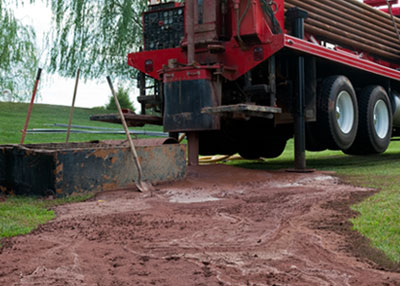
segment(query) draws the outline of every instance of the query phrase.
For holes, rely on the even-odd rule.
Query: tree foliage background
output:
[[[97,78],[106,74],[120,78],[128,78],[134,75],[134,70],[127,65],[127,53],[136,51],[142,41],[142,32],[141,15],[147,5],[148,0],[69,0],[65,1],[49,0],[54,17],[53,22],[54,26],[51,35],[50,70],[59,73],[64,76],[73,76],[79,66],[85,78]]]
[[[47,55],[47,60],[44,69],[48,72],[58,73],[62,76],[74,77],[77,69],[81,68],[82,76],[86,79],[98,79],[103,76],[107,75],[124,80],[132,78],[135,74],[135,70],[127,65],[127,53],[137,51],[142,42],[142,32],[141,15],[147,6],[148,0],[31,0],[0,0],[0,92],[5,89],[9,89],[14,92],[22,86],[32,86],[33,79],[38,65],[38,52],[35,45],[35,34],[32,27],[25,26],[18,22],[12,14],[10,7],[17,7],[28,3],[43,2],[51,8],[53,15],[52,22],[47,39],[46,50],[40,52]],[[27,81],[30,77],[32,81]]]
[[[134,111],[134,108],[132,102],[130,101],[129,94],[129,90],[122,87],[119,87],[117,93],[116,91],[116,96],[118,99],[121,108],[130,109],[130,110]],[[112,94],[109,98],[109,101],[105,108],[110,111],[118,111],[113,95]]]
[[[32,87],[32,83],[35,76],[38,60],[37,51],[35,43],[35,33],[32,27],[26,26],[20,23],[14,16],[10,7],[6,1],[0,0],[0,96],[7,90],[9,91],[15,101],[24,100],[27,94],[26,91]],[[28,79],[32,79],[32,81],[26,80]]]

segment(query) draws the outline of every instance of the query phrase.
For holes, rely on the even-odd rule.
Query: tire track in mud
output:
[[[367,190],[340,184],[336,178],[320,173],[305,175],[246,170],[228,166],[218,165],[191,169],[185,181],[161,185],[155,197],[126,191],[98,194],[93,201],[56,207],[57,218],[28,235],[6,240],[0,255],[0,285],[108,285],[269,285],[382,285],[395,286],[400,285],[400,273],[393,271],[384,271],[366,257],[355,254],[349,240],[350,229],[344,230],[343,225],[352,214],[343,210],[354,197],[364,197],[371,193]]]

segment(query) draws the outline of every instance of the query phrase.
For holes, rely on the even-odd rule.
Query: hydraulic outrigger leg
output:
[[[193,0],[189,0],[185,2],[187,6],[186,8],[187,12],[186,17],[187,43],[188,41],[187,52],[187,57],[189,66],[194,64],[195,49],[194,42],[194,27],[195,1]],[[198,157],[199,155],[199,137],[197,132],[187,132],[188,148],[188,166],[194,166],[198,165],[199,161]]]
[[[197,166],[199,163],[199,158],[198,160],[199,154],[199,136],[197,132],[189,132],[187,133],[188,147],[188,165],[191,166]]]
[[[295,167],[294,171],[300,172],[304,172],[306,171],[305,140],[305,116],[304,112],[305,94],[305,72],[304,55],[298,55],[298,60],[297,69],[298,74],[296,103],[295,120]],[[293,8],[288,10],[287,15],[292,21],[294,35],[299,38],[304,39],[304,19],[307,18],[307,12],[304,11],[297,8]]]

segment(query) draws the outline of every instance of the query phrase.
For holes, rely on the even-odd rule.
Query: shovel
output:
[[[116,104],[121,120],[122,123],[129,142],[131,152],[133,156],[134,161],[137,168],[138,173],[138,177],[136,185],[138,188],[140,192],[153,192],[154,188],[150,183],[142,181],[142,178],[143,174],[141,165],[139,160],[138,157],[135,146],[130,135],[126,121],[117,97],[112,84],[111,78],[107,75],[107,80],[109,85]]]

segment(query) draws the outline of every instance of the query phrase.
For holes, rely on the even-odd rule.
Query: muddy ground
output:
[[[125,190],[98,194],[92,201],[56,207],[57,218],[28,235],[4,241],[0,256],[0,285],[122,285],[208,285],[339,285],[400,285],[399,267],[386,262],[381,253],[368,247],[368,241],[352,231],[348,219],[356,214],[349,210],[348,205],[371,195],[373,191],[341,184],[338,179],[327,173],[298,174],[248,170],[228,166],[219,165],[191,168],[185,181],[162,185],[153,196]]]

